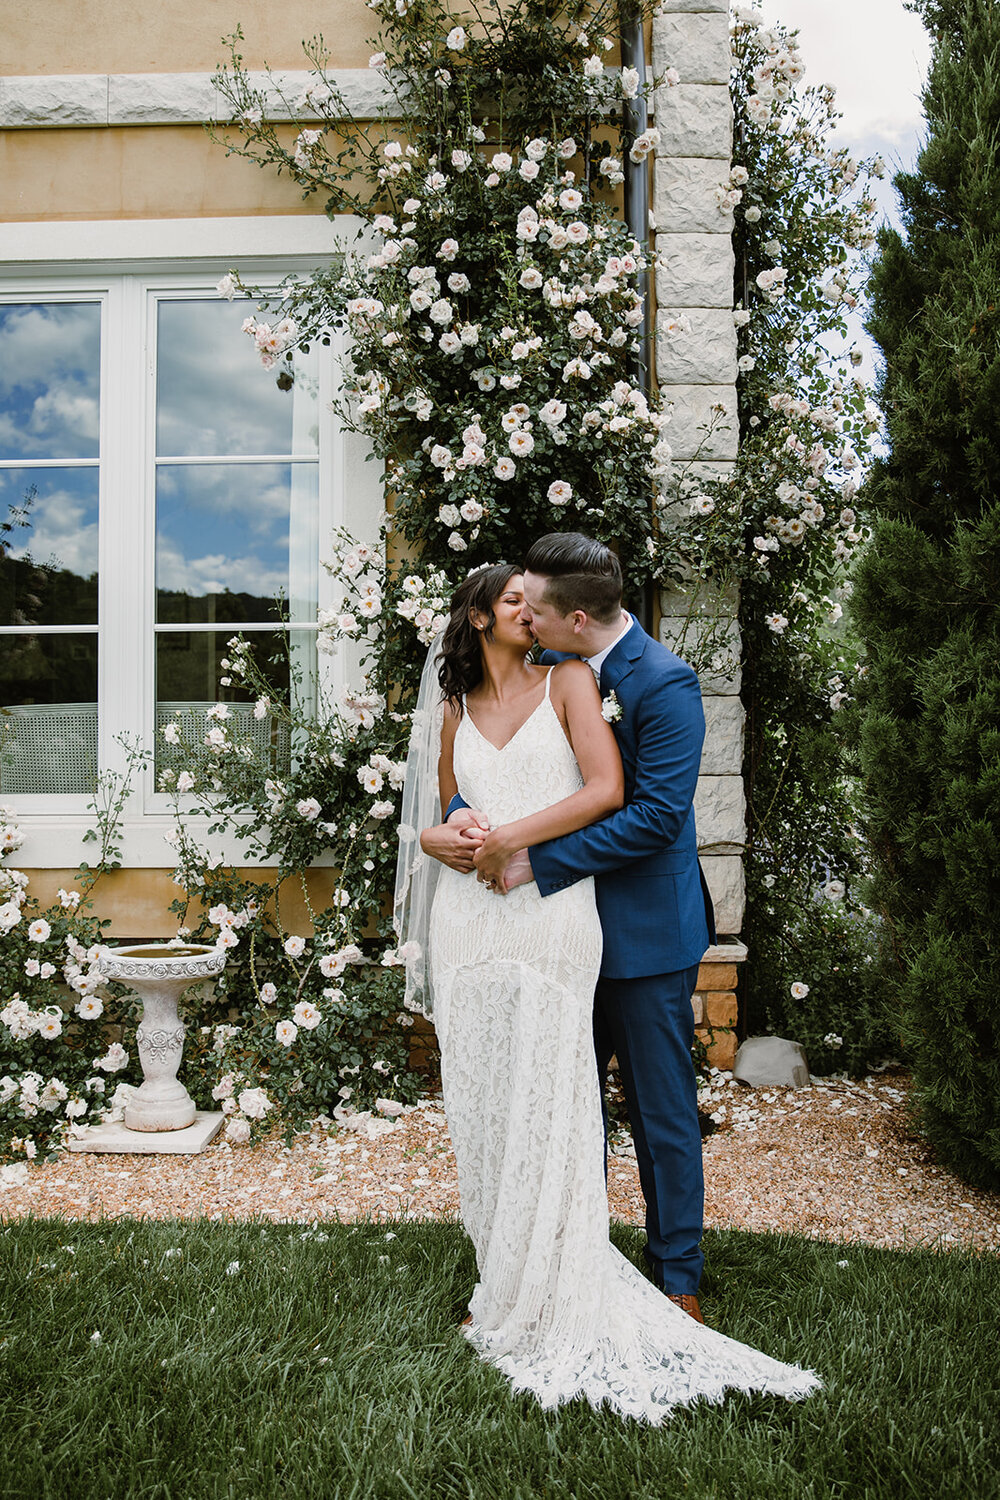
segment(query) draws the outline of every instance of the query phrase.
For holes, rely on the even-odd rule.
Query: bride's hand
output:
[[[474,856],[478,881],[505,895],[507,888],[504,877],[509,860],[515,851],[508,841],[505,830],[502,826],[487,834]]]

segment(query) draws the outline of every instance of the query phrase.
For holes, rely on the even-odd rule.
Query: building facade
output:
[[[125,771],[133,746],[148,751],[125,808],[122,867],[101,881],[100,908],[115,938],[159,937],[171,932],[170,809],[156,779],[169,751],[157,731],[179,708],[212,704],[227,641],[237,628],[264,647],[277,629],[290,632],[293,653],[307,671],[315,663],[315,611],[324,604],[323,541],[334,524],[373,534],[382,492],[360,440],[339,430],[327,407],[337,369],[336,350],[314,355],[289,394],[279,390],[238,331],[247,305],[220,300],[215,285],[232,266],[261,286],[328,258],[350,225],[327,220],[294,184],[224,151],[203,128],[221,109],[211,78],[226,52],[221,37],[242,26],[244,66],[285,76],[292,93],[305,78],[301,38],[324,32],[334,72],[357,117],[374,113],[380,78],[368,66],[372,14],[361,0],[340,0],[320,14],[312,0],[225,0],[208,8],[173,0],[154,11],[101,0],[46,0],[42,13],[5,2],[0,121],[0,515],[6,515],[5,580],[0,603],[0,705],[12,730],[0,790],[27,836],[18,858],[41,901],[68,885],[92,847],[83,841],[95,775]],[[669,441],[692,477],[722,473],[737,449],[730,214],[717,203],[732,155],[727,0],[666,0],[653,27],[653,69],[677,68],[681,83],[656,91],[656,122],[661,134],[652,196],[658,249],[656,372],[675,408]],[[699,834],[726,948],[708,956],[696,1004],[705,1022],[731,1023],[742,911],[742,728],[738,668],[724,663],[703,683],[709,729],[698,796]],[[685,603],[674,595],[662,600],[661,637],[682,643]],[[288,608],[281,622],[272,602],[280,591]],[[686,331],[668,331],[679,314]]]

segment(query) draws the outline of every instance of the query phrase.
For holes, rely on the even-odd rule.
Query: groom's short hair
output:
[[[527,553],[524,569],[547,579],[544,600],[566,615],[580,609],[599,624],[611,624],[618,618],[622,605],[622,573],[618,558],[605,544],[579,533],[551,533],[535,541]]]

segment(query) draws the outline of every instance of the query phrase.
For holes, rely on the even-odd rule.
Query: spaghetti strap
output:
[[[551,675],[554,667],[550,665],[546,674],[545,687],[543,697],[547,701],[550,695],[550,689]]]

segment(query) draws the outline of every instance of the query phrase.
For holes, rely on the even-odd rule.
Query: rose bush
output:
[[[76,1124],[97,1117],[107,1107],[121,1107],[116,1085],[134,1053],[134,1025],[129,1033],[129,1009],[109,990],[100,968],[102,925],[88,910],[86,870],[79,889],[60,889],[53,907],[42,907],[29,893],[27,875],[6,865],[0,867],[0,1151],[33,1159],[38,1151],[61,1142]],[[24,840],[12,808],[0,808],[1,858],[15,853]]]

